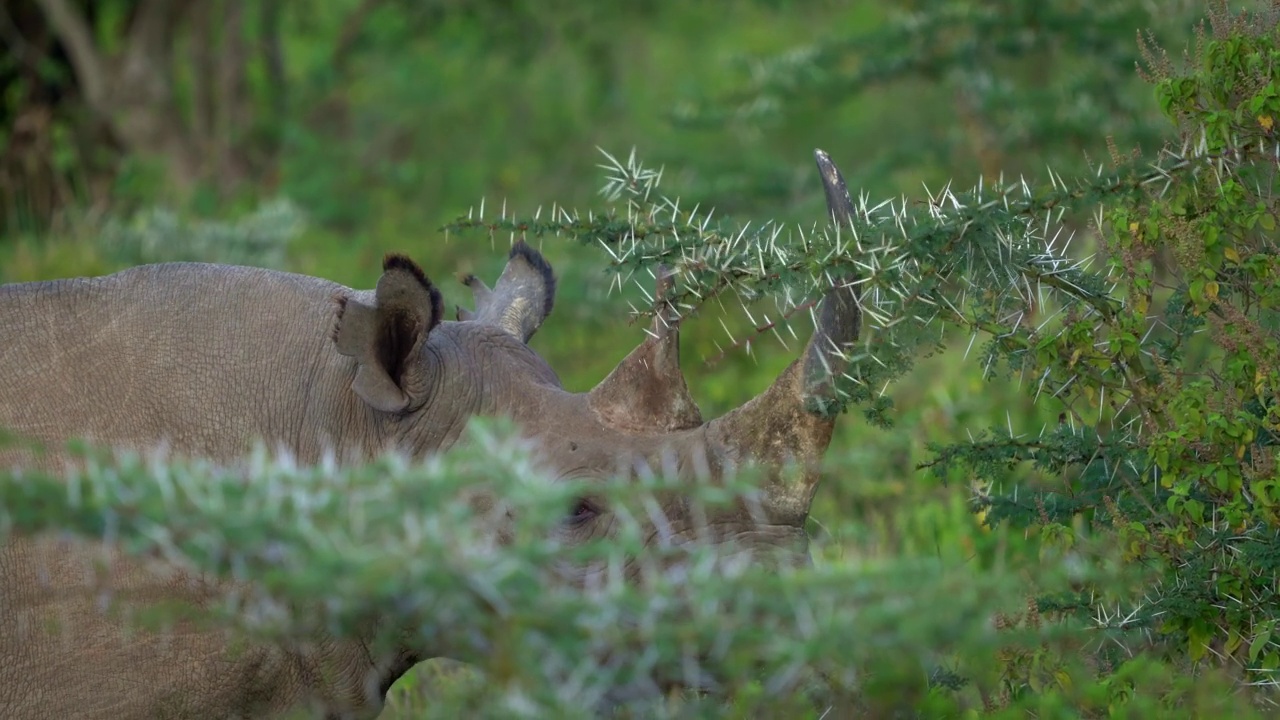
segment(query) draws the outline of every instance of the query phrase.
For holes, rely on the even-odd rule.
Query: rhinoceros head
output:
[[[805,548],[803,526],[819,481],[819,463],[831,439],[834,423],[835,378],[846,370],[849,345],[859,337],[860,315],[854,284],[848,277],[831,288],[818,306],[816,329],[800,356],[761,394],[717,419],[705,421],[680,369],[678,321],[670,297],[674,276],[660,268],[657,280],[657,313],[644,341],[588,393],[564,391],[553,370],[526,344],[552,310],[556,282],[552,269],[539,253],[521,241],[514,245],[503,273],[492,288],[473,276],[464,280],[474,293],[475,310],[458,309],[455,321],[444,321],[441,295],[417,266],[401,256],[389,256],[375,292],[341,297],[333,337],[338,351],[357,360],[351,389],[388,424],[411,452],[447,446],[442,427],[455,434],[470,415],[503,415],[515,420],[535,446],[537,457],[553,477],[580,481],[651,472],[713,482],[734,468],[755,464],[767,478],[755,502],[740,504],[709,517],[693,511],[682,497],[664,497],[661,519],[651,538],[677,542],[711,531],[714,542],[738,542],[747,547],[787,548],[800,557]],[[570,543],[611,533],[610,507],[586,495],[569,509],[558,531]],[[846,223],[851,206],[842,176],[823,152],[816,153],[833,221]]]

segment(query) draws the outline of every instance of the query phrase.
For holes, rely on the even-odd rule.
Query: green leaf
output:
[[[1256,663],[1261,653],[1270,642],[1272,633],[1272,625],[1268,624],[1265,630],[1258,633],[1253,639],[1250,644],[1248,652],[1249,663]]]
[[[1212,638],[1212,632],[1208,625],[1202,621],[1198,621],[1191,626],[1188,630],[1188,652],[1192,661],[1198,661],[1206,655],[1209,644]]]

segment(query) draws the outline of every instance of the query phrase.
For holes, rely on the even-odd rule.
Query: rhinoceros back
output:
[[[109,276],[16,284],[0,287],[0,426],[21,436],[48,442],[76,437],[103,444],[148,450],[162,444],[173,452],[223,459],[239,456],[259,440],[303,454],[315,452],[327,428],[307,426],[321,418],[335,427],[345,412],[339,390],[345,366],[329,346],[330,298],[340,286],[318,278],[254,268],[194,263],[173,263],[138,267]]]

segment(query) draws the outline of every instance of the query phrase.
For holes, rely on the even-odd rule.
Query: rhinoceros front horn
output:
[[[803,523],[818,485],[818,465],[831,439],[836,418],[836,379],[848,369],[851,346],[858,340],[861,318],[855,278],[851,272],[831,286],[817,307],[815,331],[799,359],[792,363],[767,390],[742,406],[713,421],[709,430],[721,443],[737,452],[737,459],[775,467],[794,464],[787,473],[781,473],[766,487],[762,504],[771,522],[793,525]],[[815,158],[821,176],[833,225],[847,225],[852,211],[852,203],[842,174],[824,151],[815,149]]]

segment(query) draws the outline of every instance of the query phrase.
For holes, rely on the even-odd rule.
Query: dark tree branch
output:
[[[192,93],[191,128],[202,154],[208,156],[211,149],[209,140],[213,135],[215,99],[214,91],[215,61],[214,49],[217,39],[214,32],[214,15],[212,3],[203,3],[192,11],[191,21],[195,27],[204,28],[204,31],[193,33],[191,40],[192,66]]]
[[[359,6],[349,14],[343,24],[343,28],[331,57],[331,66],[337,74],[341,75],[344,71],[367,19],[377,9],[384,4],[384,0],[364,0]]]
[[[172,85],[172,51],[179,24],[188,10],[204,3],[191,0],[140,0],[129,27],[122,71],[125,82],[130,85],[145,82],[149,85],[143,92],[168,94]]]
[[[272,121],[278,124],[284,120],[287,104],[287,92],[284,56],[281,40],[281,15],[282,5],[281,0],[260,0],[260,24],[261,28],[260,47],[270,96],[269,100],[272,110]]]
[[[25,37],[24,33],[15,20],[9,7],[3,3],[0,3],[0,41],[10,48],[11,53],[20,60],[21,64],[29,68],[35,68],[43,58],[45,53]]]
[[[107,80],[103,55],[94,42],[90,26],[84,17],[66,0],[36,0],[65,47],[84,93],[84,97],[91,107],[100,108],[107,98]]]
[[[247,73],[249,49],[245,40],[245,8],[242,0],[224,0],[222,8],[222,57],[218,68],[216,116],[214,146],[218,178],[225,189],[235,185],[249,173],[248,162],[240,141],[251,122],[252,111],[249,106]]]

